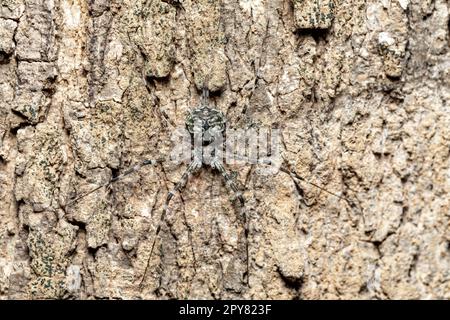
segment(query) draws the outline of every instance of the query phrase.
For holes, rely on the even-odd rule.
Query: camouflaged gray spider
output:
[[[241,204],[244,204],[244,199],[232,177],[226,170],[224,166],[221,157],[217,154],[208,155],[208,157],[204,157],[204,148],[215,142],[220,137],[222,139],[226,124],[226,119],[223,113],[217,109],[211,108],[208,104],[209,93],[208,89],[203,89],[201,102],[200,106],[190,112],[187,116],[185,122],[186,127],[193,139],[193,158],[179,181],[171,191],[169,191],[164,207],[164,213],[170,201],[177,191],[180,191],[186,184],[188,179],[192,174],[201,169],[204,165],[208,165],[215,169],[221,173],[226,183],[235,193]],[[109,181],[84,194],[69,201],[67,205],[71,204],[81,199],[103,187],[107,187],[112,183],[117,181],[130,174],[136,172],[146,165],[155,165],[165,160],[163,159],[154,159],[150,160],[144,160],[136,165],[126,170],[121,174],[113,178]],[[205,158],[211,160],[205,163]]]
[[[220,154],[216,153],[217,149],[213,148],[211,154],[205,153],[205,148],[214,144],[221,144],[226,126],[226,118],[222,112],[209,106],[208,102],[209,96],[209,91],[205,87],[202,92],[202,96],[200,106],[191,111],[187,116],[185,122],[186,128],[193,139],[193,149],[192,160],[175,186],[168,192],[158,224],[155,233],[146,267],[140,285],[144,282],[152,255],[171,200],[175,194],[185,187],[190,176],[205,166],[209,166],[221,173],[228,188],[234,192],[235,198],[239,200],[241,206],[244,207],[245,203],[243,195],[236,184],[232,176],[228,173],[223,164],[223,160]],[[111,179],[107,183],[100,185],[92,190],[69,201],[67,206],[83,198],[101,188],[106,187],[128,175],[137,171],[147,165],[155,165],[165,160],[163,159],[157,159],[155,160],[145,160],[134,166],[128,169],[121,174]],[[348,201],[345,197],[335,194],[316,184],[304,179],[299,175],[284,161],[278,169],[287,174],[292,178],[294,182],[298,180],[305,182],[342,200]],[[248,234],[247,216],[243,212],[245,236],[247,240]],[[246,240],[247,262],[247,282],[249,269],[248,243]],[[264,160],[257,162],[266,165],[272,165],[271,161]]]
[[[191,111],[187,116],[185,121],[185,125],[190,134],[193,139],[193,151],[192,160],[178,182],[175,185],[167,194],[160,219],[157,226],[149,257],[149,262],[152,257],[155,245],[171,200],[175,194],[185,187],[190,176],[205,166],[209,166],[221,173],[228,188],[232,190],[242,206],[244,205],[244,199],[242,194],[235,182],[232,176],[228,173],[223,164],[223,160],[217,152],[217,149],[212,148],[212,153],[205,156],[204,152],[204,148],[216,143],[220,143],[223,137],[226,125],[226,118],[222,112],[209,106],[208,102],[209,96],[209,89],[203,88],[200,106]],[[155,165],[165,160],[163,159],[151,160],[145,160],[134,166],[128,169],[121,174],[111,179],[107,182],[80,196],[73,199],[66,204],[69,205],[83,198],[99,189],[119,180],[126,176],[139,170],[146,165]],[[147,264],[141,284],[144,280],[147,272],[148,264]],[[247,228],[245,228],[245,233],[247,237]]]

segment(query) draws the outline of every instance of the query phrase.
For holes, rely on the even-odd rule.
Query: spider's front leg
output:
[[[107,187],[113,183],[118,181],[125,177],[126,176],[138,171],[143,167],[149,165],[156,165],[157,163],[161,163],[165,160],[162,158],[158,158],[160,159],[154,159],[150,160],[148,159],[144,160],[130,168],[126,170],[121,174],[117,176],[112,178],[107,182],[102,184],[91,190],[72,199],[67,202],[65,206],[69,206],[74,203],[78,201],[92,193],[100,189],[100,188]]]

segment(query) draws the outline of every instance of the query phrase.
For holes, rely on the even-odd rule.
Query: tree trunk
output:
[[[262,0],[258,1],[156,0],[0,0],[0,298],[20,299],[43,298],[150,298],[373,299],[450,298],[450,161],[450,88],[449,1],[387,0]],[[187,113],[199,105],[203,85],[212,93],[207,103],[226,114],[228,129],[278,129],[283,163],[296,173],[263,170],[268,165],[244,162],[225,165],[244,194],[245,204],[239,204],[219,173],[206,164],[169,203],[166,217],[160,222],[167,193],[179,181],[187,165],[169,159],[177,143],[173,136],[184,124]],[[80,199],[76,199],[145,159],[162,159],[166,161],[145,167]]]

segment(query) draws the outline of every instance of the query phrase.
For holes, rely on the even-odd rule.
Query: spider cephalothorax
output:
[[[185,123],[187,129],[192,136],[197,131],[200,136],[202,140],[202,145],[206,146],[214,142],[219,135],[222,135],[225,129],[226,120],[224,114],[220,111],[210,107],[203,102],[202,106],[193,110],[187,115]]]

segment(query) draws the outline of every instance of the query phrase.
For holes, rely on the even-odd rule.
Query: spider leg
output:
[[[344,197],[330,191],[320,186],[319,185],[304,179],[304,178],[300,176],[297,172],[288,168],[284,166],[283,166],[279,169],[283,172],[287,174],[294,180],[298,180],[304,182],[313,186],[319,189],[320,190],[325,192],[336,197],[341,200],[348,202],[348,201],[349,200]]]
[[[350,201],[345,197],[332,192],[321,186],[305,179],[293,169],[285,162],[283,162],[280,167],[279,170],[289,175],[294,181],[297,180],[304,182],[311,185],[316,188],[337,198],[346,202],[351,205]],[[265,159],[260,162],[261,163],[267,165],[273,165],[273,163],[269,160]]]
[[[287,164],[285,160],[280,164],[278,164],[280,171],[285,173],[289,175],[294,181],[298,180],[308,184],[338,198],[339,199],[344,201],[351,205],[350,201],[345,197],[332,192],[321,186],[305,179]],[[262,158],[257,160],[257,163],[260,164],[270,166],[276,165],[272,160]],[[245,161],[250,161],[250,158],[234,155],[236,160]],[[349,189],[352,191],[356,192],[356,191]]]
[[[147,273],[151,258],[152,257],[156,242],[166,215],[168,208],[169,204],[175,193],[180,191],[186,184],[190,175],[196,171],[201,168],[202,163],[195,159],[189,164],[189,165],[178,182],[176,184],[174,188],[168,192],[163,208],[161,216],[156,228],[155,235],[152,244],[149,256],[144,273],[141,281],[139,285],[142,288]]]
[[[244,231],[245,239],[246,261],[246,276],[247,274],[246,280],[248,285],[249,277],[249,247],[248,240],[249,228],[247,215],[245,209],[245,200],[241,192],[237,186],[233,178],[226,170],[221,161],[215,159],[211,162],[211,166],[219,171],[223,177],[227,186],[235,193],[236,197],[240,202],[242,210],[242,216],[244,220]]]
[[[120,180],[126,176],[139,170],[143,167],[149,165],[155,165],[163,161],[163,159],[149,160],[148,159],[142,161],[134,166],[126,170],[121,174],[117,176],[112,178],[107,182],[98,186],[91,190],[71,200],[66,203],[66,207],[76,202],[101,188],[106,187],[115,182],[119,180]]]
[[[242,194],[233,178],[226,170],[221,161],[214,160],[211,164],[211,166],[219,171],[224,179],[227,186],[234,192],[236,197],[240,202],[242,206],[245,204],[245,201]]]

